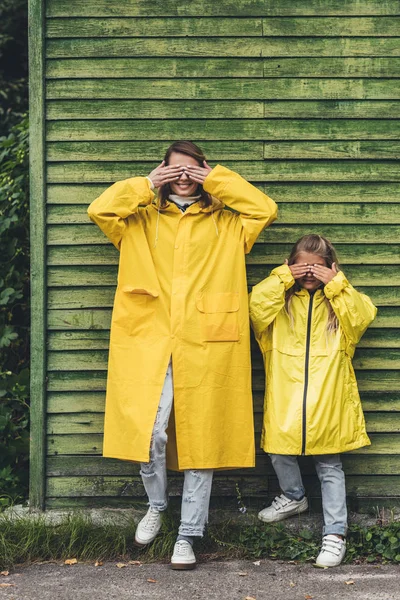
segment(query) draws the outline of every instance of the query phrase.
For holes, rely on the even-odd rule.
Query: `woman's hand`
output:
[[[203,161],[203,167],[199,166],[189,165],[185,165],[184,169],[188,177],[193,181],[198,183],[202,185],[208,175],[213,169],[208,165],[206,161]]]
[[[285,263],[289,268],[295,280],[304,277],[310,270],[310,266],[306,263],[300,264],[296,264],[288,265],[288,261],[286,258]]]
[[[163,162],[155,168],[148,176],[156,189],[168,183],[178,180],[184,171],[183,167],[179,165],[165,166],[165,161],[161,161]]]
[[[338,270],[336,267],[336,263],[333,263],[331,268],[316,264],[314,265],[310,265],[309,269],[313,276],[322,282],[326,285],[333,279],[338,272]]]

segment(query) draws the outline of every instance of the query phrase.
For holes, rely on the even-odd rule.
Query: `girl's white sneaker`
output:
[[[339,566],[343,560],[346,552],[346,541],[336,536],[336,535],[329,534],[323,537],[322,546],[321,550],[316,560],[315,566],[324,568]]]
[[[175,543],[172,559],[171,557],[171,568],[175,570],[188,570],[196,568],[196,559],[191,545],[188,541],[184,540],[180,540]]]
[[[258,517],[261,521],[269,523],[281,521],[294,515],[302,513],[308,510],[308,502],[306,497],[304,497],[298,501],[289,499],[283,494],[276,497],[270,506],[264,509],[258,513]]]
[[[162,513],[150,507],[145,515],[138,524],[135,535],[135,545],[140,546],[144,546],[150,543],[155,539],[159,532],[161,528],[162,522]]]

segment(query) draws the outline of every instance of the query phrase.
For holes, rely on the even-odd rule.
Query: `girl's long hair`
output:
[[[187,155],[195,159],[202,168],[203,166],[203,161],[207,159],[202,150],[192,142],[188,141],[177,141],[170,145],[165,154],[164,159],[166,165],[168,165],[171,154],[175,152]],[[210,206],[212,203],[211,196],[203,188],[201,184],[199,184],[195,193],[195,195],[200,195],[200,200],[202,207]],[[165,206],[169,196],[172,192],[170,184],[168,183],[160,187],[158,195],[159,195],[159,203],[161,207]]]
[[[327,267],[331,268],[334,262],[339,271],[339,266],[335,248],[330,241],[322,236],[314,234],[308,234],[299,239],[293,247],[288,260],[288,265],[294,264],[300,253],[303,252],[314,254],[324,259]],[[288,315],[292,325],[294,325],[294,321],[293,314],[291,310],[291,305],[293,297],[301,288],[300,284],[296,281],[294,285],[286,292],[285,299],[285,310]],[[326,296],[325,300],[328,310],[327,332],[332,333],[336,331],[338,327],[338,320]]]

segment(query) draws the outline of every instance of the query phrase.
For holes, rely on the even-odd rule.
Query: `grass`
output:
[[[143,561],[168,560],[172,552],[178,526],[177,513],[169,510],[165,515],[161,533],[147,549],[141,550],[134,546],[133,542],[136,525],[133,519],[121,527],[108,524],[97,525],[89,518],[78,513],[70,516],[57,525],[49,525],[42,516],[34,519],[25,517],[13,518],[2,516],[0,520],[0,570],[12,568],[16,564],[75,558],[80,561],[113,560],[139,560]],[[210,526],[205,537],[196,544],[196,553],[202,560],[217,559],[242,558],[254,559],[263,558],[303,561],[313,560],[318,552],[321,537],[307,529],[291,531],[281,524],[267,525],[261,523],[255,518],[247,518],[244,523],[237,519]],[[392,522],[383,526],[377,525],[368,528],[352,525],[349,530],[346,561],[391,562],[400,563],[400,522]]]

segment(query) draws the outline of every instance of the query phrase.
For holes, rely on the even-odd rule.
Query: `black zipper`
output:
[[[306,447],[306,407],[308,384],[309,356],[310,352],[311,330],[311,325],[313,302],[314,292],[310,293],[310,298],[308,310],[307,327],[306,343],[305,366],[304,387],[303,396],[302,419],[302,447],[301,454],[304,455]]]

